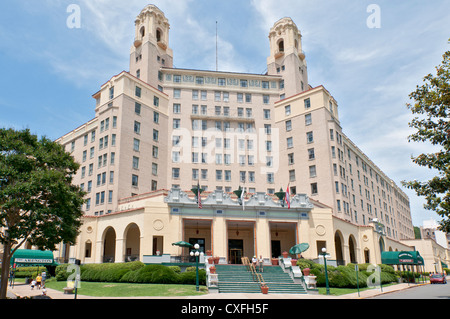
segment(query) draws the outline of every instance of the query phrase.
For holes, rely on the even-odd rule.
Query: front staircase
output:
[[[261,293],[260,284],[255,282],[251,272],[243,265],[216,265],[216,272],[218,276],[218,289],[219,293]],[[269,293],[292,294],[305,294],[307,293],[302,284],[294,283],[289,274],[284,272],[279,266],[265,266],[263,271],[261,274],[266,284],[269,288]]]

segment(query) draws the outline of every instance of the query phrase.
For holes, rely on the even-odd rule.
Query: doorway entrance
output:
[[[241,259],[243,255],[243,249],[244,247],[243,240],[235,239],[229,239],[228,244],[229,254],[228,259],[230,264],[240,264],[242,263]]]
[[[281,254],[281,241],[279,240],[272,240],[271,242],[272,254],[272,258],[278,258]]]

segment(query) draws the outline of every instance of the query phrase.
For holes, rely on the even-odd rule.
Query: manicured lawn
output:
[[[118,283],[107,283],[85,282],[80,282],[81,287],[77,291],[78,295],[83,295],[97,297],[131,297],[160,296],[169,297],[203,295],[208,293],[206,286],[200,286],[200,291],[197,293],[195,285],[173,285],[151,284],[140,284]],[[45,287],[61,291],[68,285],[65,281],[48,280]]]

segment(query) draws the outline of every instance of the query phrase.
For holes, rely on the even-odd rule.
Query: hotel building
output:
[[[136,19],[134,41],[131,47],[129,72],[123,71],[106,82],[93,96],[95,100],[95,118],[56,140],[82,165],[74,181],[86,191],[85,221],[79,241],[69,255],[85,262],[102,262],[106,256],[115,255],[114,261],[125,261],[127,256],[135,255],[142,260],[157,253],[175,255],[180,252],[169,244],[180,240],[193,241],[202,229],[207,233],[203,240],[205,250],[212,250],[226,262],[231,262],[231,249],[240,250],[240,255],[262,254],[266,259],[309,238],[312,258],[322,247],[326,247],[334,259],[349,262],[380,262],[380,250],[412,249],[400,241],[415,238],[408,196],[346,136],[340,123],[338,103],[323,85],[312,87],[308,82],[308,71],[300,31],[289,17],[276,22],[269,32],[270,49],[266,74],[255,74],[173,68],[173,52],[169,44],[169,22],[162,11],[152,4],[143,9]],[[293,202],[289,210],[273,195],[288,189]],[[199,209],[191,191],[198,183],[203,190],[203,208]],[[244,208],[233,193],[240,187],[245,189]],[[281,243],[274,243],[274,237],[287,236]]]

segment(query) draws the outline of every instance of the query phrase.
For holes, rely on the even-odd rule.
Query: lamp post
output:
[[[195,256],[196,258],[196,291],[199,291],[199,256],[200,254],[199,249],[200,247],[198,243],[194,245],[194,251],[193,249],[190,253],[190,256]]]
[[[321,249],[323,250],[322,251],[321,255],[323,256],[324,260],[325,273],[326,285],[326,294],[329,295],[330,295],[329,284],[327,268],[326,257],[326,251],[327,251],[325,247]]]

